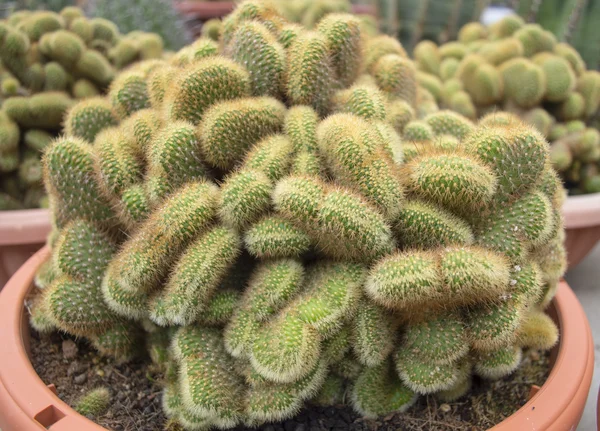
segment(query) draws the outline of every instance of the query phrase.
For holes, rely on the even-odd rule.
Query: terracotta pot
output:
[[[225,16],[234,9],[236,3],[229,1],[182,1],[174,3],[176,9],[182,14],[194,19],[205,20],[212,18],[216,18]],[[354,13],[365,14],[369,14],[373,15],[375,11],[374,7],[370,5],[352,5],[352,10]]]
[[[0,295],[0,430],[5,431],[29,431],[50,429],[54,431],[100,431],[104,429],[78,414],[56,396],[54,385],[46,386],[36,374],[28,358],[29,334],[27,315],[23,302],[32,288],[32,280],[37,269],[49,255],[49,249],[45,247],[26,262],[11,279]],[[549,310],[559,327],[561,336],[559,344],[553,351],[553,367],[547,381],[520,410],[492,429],[496,431],[530,430],[545,431],[569,431],[575,429],[581,417],[591,382],[594,363],[594,351],[590,328],[582,307],[567,284],[562,282]]]
[[[567,251],[568,268],[572,269],[584,259],[600,239],[600,193],[594,194],[568,197],[563,205],[562,212],[564,217],[566,232],[565,246]]]
[[[5,285],[8,280],[23,263],[42,247],[51,228],[48,210],[44,209],[32,209],[30,210],[6,211],[0,211],[0,290]]]

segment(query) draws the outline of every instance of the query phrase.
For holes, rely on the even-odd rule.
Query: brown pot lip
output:
[[[565,228],[570,229],[581,228],[600,225],[600,193],[593,193],[593,194],[570,196],[566,199],[562,207],[562,212],[564,219]]]
[[[29,323],[24,312],[24,301],[31,288],[35,271],[49,256],[49,248],[45,246],[27,261],[13,276],[0,294],[0,410],[5,416],[0,416],[0,428],[6,431],[18,431],[43,430],[52,422],[52,431],[101,431],[105,429],[80,415],[56,396],[41,380],[34,370],[27,356],[21,328]],[[590,327],[582,307],[575,295],[565,281],[561,282],[553,303],[557,314],[561,337],[556,360],[548,379],[538,392],[520,409],[504,421],[491,429],[495,431],[531,430],[565,431],[575,428],[581,416],[591,383],[594,363],[594,350]]]
[[[44,243],[51,229],[50,215],[48,209],[30,209],[26,210],[0,211],[0,246],[29,244]]]

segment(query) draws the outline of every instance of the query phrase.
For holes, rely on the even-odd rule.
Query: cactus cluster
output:
[[[551,144],[551,160],[571,194],[600,192],[600,177],[598,173],[600,157],[600,135],[598,131],[600,108],[600,73],[594,70],[586,70],[585,64],[576,50],[568,44],[558,42],[553,34],[536,24],[527,24],[518,16],[510,15],[488,27],[475,23],[466,24],[458,33],[458,40],[439,45],[429,41],[420,42],[415,48],[416,79],[419,83],[421,101],[419,108],[423,114],[445,109],[457,112],[473,120],[498,111],[510,112],[536,128]],[[407,130],[408,136],[419,136],[424,132],[420,124],[408,123]]]
[[[364,34],[359,17],[338,12],[324,16],[312,30],[288,22],[268,0],[245,0],[223,21],[219,41],[204,37],[167,59],[141,63],[118,76],[106,98],[80,102],[70,109],[65,134],[45,150],[44,175],[55,227],[49,239],[53,254],[36,275],[39,292],[31,316],[31,324],[42,332],[55,328],[87,339],[102,353],[124,362],[144,350],[166,372],[163,405],[166,415],[186,429],[230,428],[242,424],[254,426],[291,417],[308,401],[329,405],[346,401],[359,413],[371,417],[407,409],[419,395],[433,393],[447,401],[467,394],[473,376],[495,379],[510,374],[519,364],[522,348],[548,349],[556,342],[557,328],[543,313],[565,268],[562,221],[559,211],[564,191],[549,161],[549,145],[540,133],[510,114],[490,114],[478,123],[452,111],[427,112],[433,101],[424,98],[417,70],[398,41],[386,36]]]
[[[64,124],[66,111],[79,100],[93,98],[105,94],[118,70],[131,66],[134,62],[159,58],[163,56],[163,40],[156,34],[137,31],[123,36],[113,22],[98,18],[87,19],[79,8],[67,7],[58,13],[47,11],[17,11],[0,22],[0,210],[47,207],[48,203],[43,190],[41,156],[44,149],[60,131]],[[80,106],[66,121],[66,128],[89,139],[109,121],[114,123],[119,112],[91,102],[85,106]]]

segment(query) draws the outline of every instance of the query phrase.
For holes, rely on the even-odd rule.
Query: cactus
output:
[[[69,137],[82,138],[92,145],[97,134],[105,128],[118,125],[118,115],[132,110],[131,98],[118,103],[115,110],[105,99],[98,97],[106,92],[118,69],[124,68],[140,60],[160,57],[162,53],[162,42],[157,44],[155,35],[140,32],[122,37],[113,22],[97,19],[89,20],[83,16],[83,11],[75,7],[67,7],[59,12],[41,11],[11,14],[13,24],[0,24],[1,54],[0,81],[4,105],[3,112],[17,125],[23,148],[0,148],[0,172],[11,173],[9,178],[18,178],[16,171],[20,171],[21,183],[12,197],[28,207],[47,206],[47,200],[41,191],[39,181],[29,174],[35,173],[43,150],[53,138],[59,135],[62,126]],[[123,50],[125,45],[136,48],[127,55]],[[12,126],[6,125],[6,134],[12,133]],[[131,93],[130,86],[124,89],[120,83],[119,89]],[[77,100],[92,98],[77,105]],[[36,152],[35,158],[25,147]]]
[[[157,204],[164,198],[185,183],[204,178],[206,173],[206,169],[201,161],[200,154],[200,147],[195,128],[192,124],[182,121],[174,121],[151,138],[147,139],[146,150],[141,152],[146,154],[148,162],[148,174],[147,191],[150,202]]]
[[[38,199],[36,150],[44,149],[43,169],[55,231],[51,241],[52,256],[37,278],[41,289],[32,308],[31,324],[42,331],[62,330],[88,340],[91,346],[117,363],[148,354],[164,375],[163,407],[171,425],[189,429],[254,427],[293,416],[309,400],[326,405],[347,401],[358,413],[373,417],[408,408],[419,395],[432,394],[445,401],[467,394],[474,375],[497,379],[516,369],[522,348],[551,348],[557,331],[543,313],[565,268],[561,207],[563,193],[543,136],[519,117],[554,135],[583,168],[565,167],[568,175],[580,175],[593,190],[600,153],[600,135],[580,119],[557,126],[549,115],[560,110],[560,102],[524,113],[509,101],[505,105],[516,113],[493,113],[494,103],[472,96],[466,76],[492,75],[493,64],[474,52],[488,39],[446,47],[419,44],[417,68],[394,38],[370,33],[360,19],[342,12],[321,16],[330,6],[324,2],[303,11],[300,3],[279,7],[265,0],[245,0],[223,21],[219,43],[203,38],[164,59],[144,61],[119,74],[108,87],[109,95],[76,103],[65,120],[66,135],[53,142],[50,132],[38,126],[6,142],[25,141],[28,148],[13,155],[24,166],[0,181],[7,199]],[[122,37],[104,20],[73,17],[61,32],[90,25],[81,54],[92,50],[122,65],[158,44],[135,33]],[[593,87],[593,78],[581,73],[568,93],[581,94],[576,83]],[[453,99],[471,109],[470,118],[448,110]],[[441,71],[446,60],[452,60],[446,80]],[[313,31],[285,19],[310,22]],[[510,25],[492,34],[513,34]],[[0,120],[18,127],[8,114]],[[47,45],[54,32],[40,37]]]
[[[359,191],[383,211],[387,217],[393,218],[398,212],[403,200],[403,188],[395,171],[393,160],[380,153],[384,152],[386,143],[380,141],[379,136],[374,133],[374,128],[354,115],[339,114],[331,116],[320,124],[317,131],[317,136],[319,147],[327,162],[329,168],[336,178],[343,184]],[[362,162],[356,162],[357,155]]]
[[[240,240],[234,232],[221,228],[215,228],[200,237],[186,249],[170,275],[169,280],[164,290],[152,300],[150,307],[151,311],[150,316],[153,321],[162,326],[173,324],[187,325],[194,321],[205,303],[209,301],[224,274],[235,260],[239,252]]]
[[[335,83],[331,62],[328,39],[319,33],[301,33],[291,46],[289,52],[287,78],[287,95],[293,104],[311,105],[321,115],[329,109],[329,103],[330,93]]]
[[[99,387],[88,392],[77,401],[75,408],[77,412],[84,416],[93,417],[99,416],[107,410],[110,404],[110,393],[108,389],[104,387]]]
[[[256,22],[246,22],[239,25],[232,36],[227,49],[228,55],[239,63],[245,66],[250,74],[250,84],[253,96],[277,96],[281,88],[286,62],[284,49],[265,26]]]
[[[374,65],[373,74],[376,82],[383,92],[399,98],[405,101],[414,107],[416,103],[416,71],[414,66],[411,61],[402,56],[395,54],[389,54],[381,57]]]
[[[167,1],[155,1],[137,0],[133,2],[116,2],[106,3],[99,1],[89,2],[88,11],[90,16],[103,18],[114,22],[121,32],[126,33],[133,31],[143,31],[156,33],[164,39],[166,48],[173,50],[179,49],[189,41],[189,37],[181,19],[174,7]],[[96,38],[111,38],[111,34],[108,29],[103,33],[98,28]]]
[[[68,111],[64,126],[67,135],[84,139],[89,143],[93,143],[98,133],[103,129],[118,124],[117,116],[111,104],[103,98],[98,97],[85,100],[80,102],[75,105]]]
[[[89,143],[77,138],[64,138],[55,142],[47,151],[44,158],[44,178],[47,190],[56,203],[57,221],[61,224],[77,218],[81,218],[102,223],[113,223],[114,214],[110,203],[102,193],[99,184],[95,179],[94,158]]]
[[[357,77],[360,71],[361,61],[362,39],[360,23],[357,17],[347,14],[329,14],[322,19],[318,25],[318,31],[324,35],[332,58],[335,79],[341,86],[346,87],[353,83]]]
[[[14,97],[5,101],[4,105],[4,109],[8,116],[10,117],[23,128],[38,128],[54,130],[58,130],[61,125],[64,112],[74,104],[72,99],[70,99],[66,93],[58,92],[48,92],[34,95],[30,97]]]
[[[177,78],[165,93],[167,97],[164,102],[168,106],[169,117],[173,120],[183,120],[198,124],[203,117],[204,111],[216,102],[246,96],[250,94],[250,82],[248,72],[240,66],[230,60],[221,58],[215,58],[210,61],[192,64],[182,73],[178,74]],[[220,85],[213,81],[213,76],[219,77]]]
[[[561,57],[550,55],[545,53],[541,53],[534,56],[532,60],[542,68],[546,76],[546,82],[545,99],[552,102],[558,102],[563,101],[574,88],[576,84],[575,79],[575,75],[567,61]]]

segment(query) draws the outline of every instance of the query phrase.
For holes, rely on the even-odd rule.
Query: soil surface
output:
[[[362,431],[454,431],[458,430],[477,431],[488,429],[512,414],[526,403],[532,383],[542,387],[549,373],[549,354],[530,351],[523,354],[523,364],[513,375],[495,382],[476,380],[470,395],[452,403],[441,403],[432,396],[420,398],[416,405],[404,413],[393,414],[376,420],[362,418],[348,407],[340,406],[324,408],[309,406],[292,419],[283,422],[264,425],[258,429],[266,431],[321,431],[326,430],[341,431],[345,430]],[[32,331],[31,348],[34,368],[46,384],[54,383],[60,398],[70,405],[74,405],[78,398],[92,389],[103,386],[111,391],[111,403],[109,409],[100,417],[90,418],[105,428],[115,431],[164,431],[166,419],[161,408],[161,376],[153,371],[147,362],[141,361],[118,365],[100,356],[86,343],[62,334],[42,336]],[[246,430],[241,427],[235,430]]]

